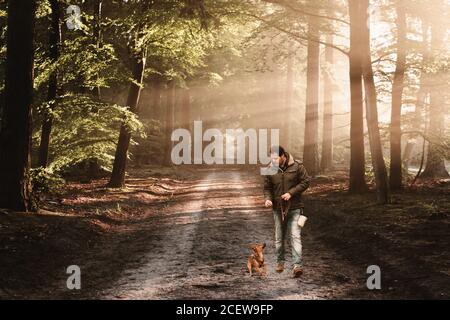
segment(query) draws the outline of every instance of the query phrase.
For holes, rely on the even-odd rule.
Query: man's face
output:
[[[271,154],[272,164],[281,167],[283,166],[286,160],[286,156],[285,155],[279,156],[279,154],[277,153],[273,153]]]

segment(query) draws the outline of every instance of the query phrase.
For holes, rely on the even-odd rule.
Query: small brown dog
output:
[[[265,243],[261,244],[252,244],[250,248],[254,251],[253,252],[248,258],[247,267],[251,277],[252,275],[253,268],[258,274],[258,275],[262,276],[267,274],[267,267],[265,263],[263,252],[266,245]]]

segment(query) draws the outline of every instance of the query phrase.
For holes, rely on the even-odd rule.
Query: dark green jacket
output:
[[[280,167],[275,175],[267,175],[264,179],[264,192],[265,200],[272,200],[274,210],[278,210],[281,201],[281,196],[286,193],[291,193],[290,209],[296,209],[303,208],[303,204],[301,198],[301,194],[309,187],[310,179],[303,165],[299,162],[294,160],[295,159],[288,153],[288,163],[284,170]]]

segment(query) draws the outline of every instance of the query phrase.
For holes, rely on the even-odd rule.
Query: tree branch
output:
[[[307,12],[296,7],[284,1],[276,0],[262,0],[269,3],[281,5],[282,6],[288,8],[293,11],[301,14],[319,18],[321,18],[336,21],[347,25],[351,25],[348,21],[341,19],[313,13]]]
[[[307,36],[301,35],[285,29],[276,25],[269,21],[256,15],[249,13],[245,13],[245,15],[252,17],[266,24],[275,29],[291,36],[294,37],[297,42],[302,43],[299,39],[304,40],[316,42],[339,51],[348,57],[349,56],[349,52],[335,45],[326,42],[319,39],[308,38]]]

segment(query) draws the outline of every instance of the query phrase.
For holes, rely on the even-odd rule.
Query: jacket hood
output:
[[[290,165],[294,164],[295,160],[293,156],[291,154],[287,153],[288,155],[288,166],[292,166]]]

